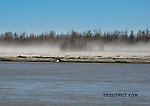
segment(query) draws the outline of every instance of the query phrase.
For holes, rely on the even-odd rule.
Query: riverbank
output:
[[[145,56],[141,57],[135,56],[126,57],[116,56],[104,56],[106,57],[100,56],[72,56],[68,55],[64,56],[40,56],[24,55],[18,55],[16,56],[0,56],[0,61],[4,61],[21,62],[67,62],[84,63],[137,63],[150,64],[150,56]]]

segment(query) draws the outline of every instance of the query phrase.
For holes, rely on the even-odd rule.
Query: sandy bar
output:
[[[67,62],[84,63],[137,63],[150,64],[150,52],[88,52],[60,52],[62,51],[55,52],[57,51],[51,52],[47,52],[43,51],[39,52],[32,52],[34,51],[28,52],[30,51],[24,52],[8,52],[4,51],[6,52],[0,52],[0,61],[4,61],[19,62]]]
[[[19,62],[67,62],[84,63],[139,63],[150,64],[150,58],[149,56],[141,57],[134,56],[130,57],[126,57],[114,56],[104,56],[106,57],[100,56],[68,56],[70,55],[62,56],[33,56],[27,55],[29,56],[25,55],[19,55],[15,56],[0,56],[0,61],[4,61]]]

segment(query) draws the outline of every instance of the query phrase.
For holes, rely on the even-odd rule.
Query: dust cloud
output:
[[[91,42],[89,43],[85,43],[87,44],[83,47],[80,47],[79,45],[78,49],[74,48],[74,46],[67,45],[67,48],[63,49],[61,44],[46,44],[48,43],[42,44],[38,44],[24,45],[20,45],[12,44],[10,45],[0,44],[0,56],[14,56],[21,55],[38,56],[67,56],[65,55],[76,56],[113,56],[123,57],[140,56],[140,57],[149,56],[150,54],[150,43],[146,43],[140,42],[132,44],[125,43],[121,42],[113,42],[109,43],[95,42]]]

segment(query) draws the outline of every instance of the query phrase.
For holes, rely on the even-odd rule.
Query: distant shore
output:
[[[117,56],[113,57],[107,56],[109,57],[97,56],[67,56],[69,55],[63,56],[31,56],[19,55],[17,56],[0,56],[0,61],[18,62],[66,62],[83,63],[134,63],[139,64],[137,63],[141,64],[140,63],[146,64],[150,64],[150,56],[140,57],[133,56],[131,57],[123,57]]]

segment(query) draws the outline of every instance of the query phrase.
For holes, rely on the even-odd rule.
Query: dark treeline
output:
[[[38,35],[36,34],[32,34],[26,35],[28,34],[24,32],[19,34],[17,33],[7,32],[4,34],[0,34],[0,44],[11,45],[26,45],[28,46],[32,44],[46,44],[55,45],[59,45],[61,49],[65,50],[66,49],[73,49],[77,50],[83,48],[87,48],[87,44],[96,42],[97,44],[100,43],[120,42],[122,42],[130,44],[134,44],[138,42],[149,42],[150,40],[150,31],[147,29],[144,31],[139,30],[136,34],[134,31],[127,32],[129,31],[125,30],[127,31],[122,31],[106,32],[102,33],[101,31],[90,31],[90,30],[86,32],[80,33],[73,30],[69,33],[63,34],[56,34],[55,32],[51,31],[48,33],[43,33]]]

